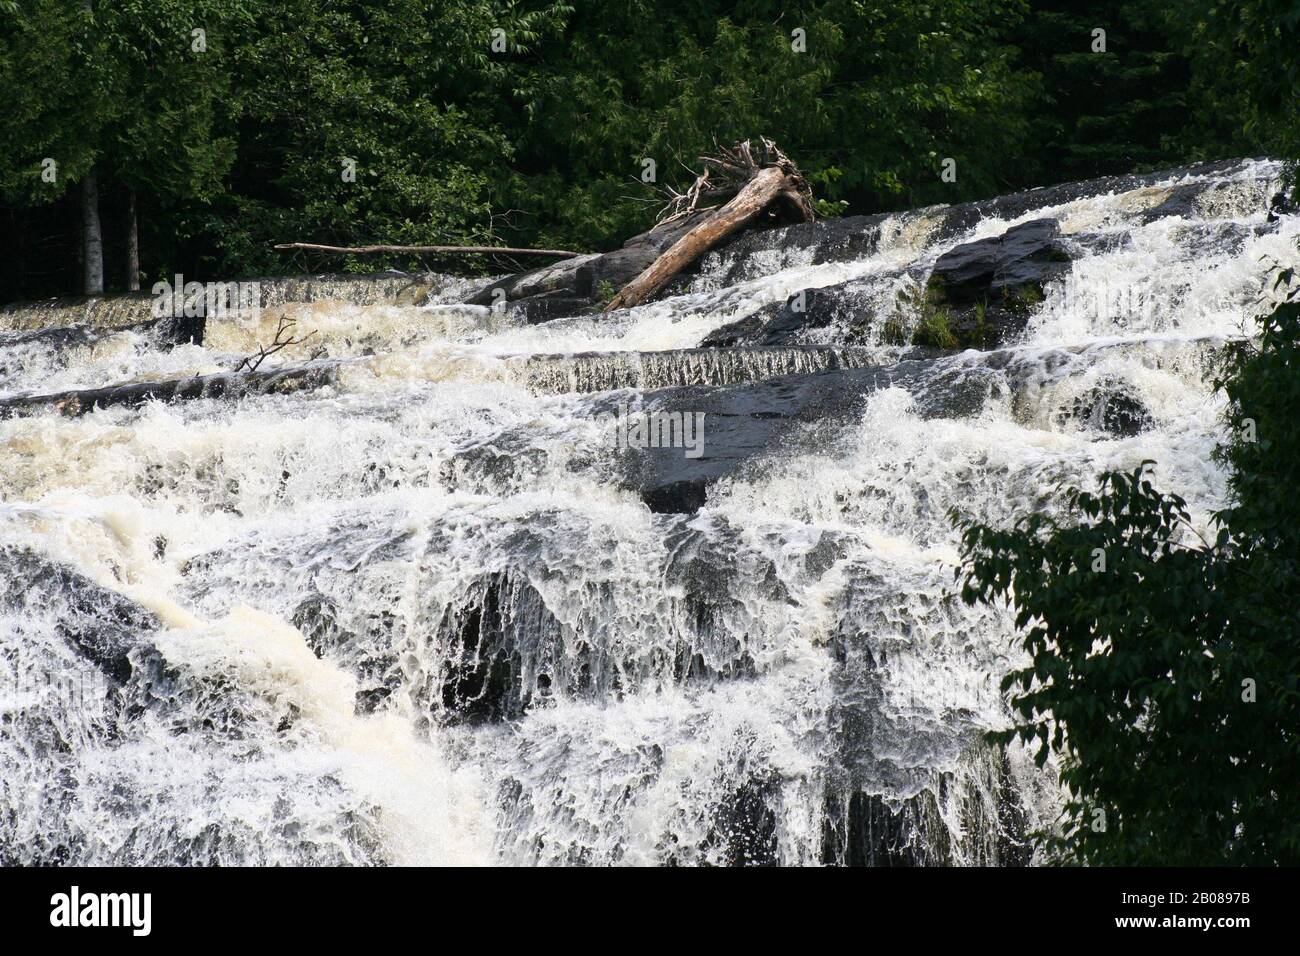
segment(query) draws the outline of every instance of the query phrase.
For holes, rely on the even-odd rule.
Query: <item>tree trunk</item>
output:
[[[102,232],[99,214],[97,172],[92,168],[82,180],[83,258],[83,293],[87,295],[101,295],[104,290],[104,272]]]
[[[680,271],[723,239],[739,230],[787,190],[793,188],[790,178],[780,167],[770,166],[760,169],[732,199],[702,223],[689,231],[640,274],[623,287],[606,307],[605,311],[635,306],[656,294]]]
[[[137,202],[136,191],[130,187],[127,192],[126,235],[127,289],[132,292],[138,291],[140,287],[140,279],[137,210]]]
[[[207,399],[273,393],[284,394],[321,387],[336,383],[339,368],[349,360],[331,360],[295,366],[235,372],[227,372],[169,380],[136,382],[40,395],[23,395],[0,398],[0,420],[54,408],[67,416],[78,416],[100,408],[119,406],[133,407],[152,401],[168,401]]]
[[[540,255],[573,258],[585,253],[564,250],[482,246],[422,245],[392,245],[388,244],[345,247],[302,242],[279,243],[273,247],[278,250],[300,250],[342,254],[401,253],[429,254],[456,253],[524,255]]]

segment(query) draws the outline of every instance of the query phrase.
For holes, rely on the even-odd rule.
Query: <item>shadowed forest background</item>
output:
[[[312,271],[475,265],[426,257],[324,258],[275,252],[272,242],[445,244],[494,243],[602,250],[649,226],[663,203],[662,187],[689,183],[696,157],[717,142],[769,135],[809,174],[823,215],[891,210],[991,196],[1026,187],[1240,155],[1296,155],[1296,33],[1300,7],[1291,0],[1132,0],[1078,4],[1049,0],[830,0],[826,2],[489,2],[485,0],[0,0],[0,78],[7,100],[0,131],[0,302],[81,291],[83,188],[91,175],[102,223],[106,292],[126,289],[130,209],[136,208],[141,284],[178,272],[198,279]],[[956,182],[939,178],[945,158],[956,160]],[[642,181],[646,158],[655,160],[657,183]]]

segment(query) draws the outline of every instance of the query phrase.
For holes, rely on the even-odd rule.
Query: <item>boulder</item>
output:
[[[919,305],[922,311],[921,328],[934,330],[936,337],[946,330],[953,346],[986,348],[1006,342],[1024,327],[1035,306],[1043,300],[1045,284],[1069,271],[1072,256],[1061,238],[1059,225],[1055,219],[1038,219],[1009,228],[1001,235],[956,246],[937,258]]]
[[[1121,437],[1132,437],[1153,427],[1154,422],[1150,412],[1140,398],[1122,384],[1112,382],[1099,385],[1076,397],[1061,415],[1062,419],[1076,421],[1084,427],[1108,436]]]

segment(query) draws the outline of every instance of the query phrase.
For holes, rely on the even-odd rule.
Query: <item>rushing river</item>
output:
[[[453,864],[1030,863],[1027,832],[1051,825],[1060,801],[1053,768],[982,742],[1009,720],[997,683],[1021,659],[1007,614],[963,605],[953,594],[957,548],[949,508],[996,523],[1057,504],[1056,489],[1154,458],[1162,488],[1182,494],[1199,522],[1224,504],[1225,476],[1209,454],[1221,436],[1222,399],[1207,385],[1218,345],[1250,330],[1271,258],[1293,257],[1300,217],[1269,213],[1281,169],[1248,161],[1221,171],[1189,214],[1146,216],[1185,175],[978,222],[945,235],[933,210],[895,216],[863,256],[826,262],[814,245],[713,252],[676,296],[626,312],[526,324],[509,310],[456,305],[482,283],[439,277],[425,306],[327,298],[264,309],[260,320],[209,318],[202,344],[173,345],[130,323],[42,333],[42,311],[0,313],[0,396],[43,394],[224,371],[273,337],[282,309],[313,335],[265,364],[336,363],[330,383],[309,390],[100,408],[75,417],[48,409],[0,419],[0,863]],[[918,356],[879,334],[823,325],[785,348],[700,349],[707,335],[801,289],[850,288],[860,315],[914,323],[906,293],[944,251],[1041,217],[1057,219],[1066,238],[1088,237],[1014,340],[997,351]],[[618,409],[702,412],[702,468],[742,441],[727,415],[822,383],[824,395],[725,468],[715,467],[698,509],[649,508],[629,464]],[[1109,428],[1097,399],[1122,394],[1137,426]],[[677,466],[688,448],[651,449]]]

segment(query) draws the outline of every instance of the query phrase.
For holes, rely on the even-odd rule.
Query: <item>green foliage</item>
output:
[[[819,198],[839,209],[875,210],[994,194],[1010,185],[1004,158],[1028,147],[1026,110],[1034,79],[1014,69],[1015,51],[1005,43],[1005,28],[1025,13],[1021,0],[939,0],[923,5],[867,0],[799,4],[694,2],[689,12],[670,18],[650,3],[584,4],[564,37],[543,48],[526,114],[547,119],[529,128],[520,145],[518,189],[543,241],[596,246],[648,226],[656,189],[639,181],[642,157],[655,158],[660,181],[679,186],[690,179],[697,158],[717,143],[763,134],[773,136],[807,173]],[[949,155],[958,161],[958,184],[940,182],[940,162]],[[793,52],[791,30],[806,30],[806,52]]]
[[[1044,301],[1044,295],[1042,289],[1037,284],[1029,283],[1015,288],[1006,297],[1006,304],[1012,311],[1025,316],[1030,315],[1036,307]]]
[[[952,349],[958,347],[958,341],[950,328],[950,317],[947,309],[939,308],[927,312],[916,327],[912,338],[913,344],[943,349]]]
[[[606,250],[651,224],[667,185],[681,188],[713,145],[768,134],[801,165],[815,187],[818,215],[875,212],[983,197],[1026,186],[1249,152],[1300,157],[1300,116],[1296,115],[1297,14],[1292,0],[1105,1],[1079,13],[1067,0],[809,0],[805,2],[693,0],[669,7],[640,0],[115,0],[0,1],[0,81],[10,97],[0,120],[0,198],[28,233],[76,235],[77,208],[67,192],[93,165],[99,172],[113,250],[113,209],[126,186],[139,193],[145,269],[227,277],[320,268],[367,270],[432,264],[409,256],[347,260],[275,253],[271,243],[293,239],[337,244],[494,242]],[[56,183],[43,183],[38,173],[46,156],[60,164]],[[1107,29],[1107,52],[1090,51],[1095,28]],[[956,160],[956,182],[939,178],[944,158]],[[641,181],[645,158],[656,160],[656,183]],[[192,30],[205,30],[206,52],[192,50]],[[504,31],[506,50],[489,48],[495,29]],[[794,29],[804,30],[806,49],[792,49]],[[344,160],[355,160],[355,182],[343,178]]]
[[[40,205],[56,201],[92,167],[97,154],[96,143],[111,114],[111,78],[103,68],[87,68],[104,56],[105,38],[95,30],[90,13],[65,0],[32,0],[19,8],[0,12],[0,86],[5,90],[6,108],[0,114],[0,196],[23,204]],[[53,182],[41,179],[46,157],[56,161]]]
[[[1188,44],[1195,90],[1220,116],[1230,116],[1241,131],[1241,138],[1258,150],[1293,160],[1300,156],[1300,51],[1300,5],[1294,0],[1216,0],[1205,5],[1205,15],[1191,20]]]
[[[602,279],[597,286],[595,294],[597,299],[602,302],[607,303],[614,298],[618,291],[608,279]]]
[[[1232,507],[1215,516],[1215,537],[1205,542],[1194,529],[1183,498],[1156,490],[1152,461],[1131,472],[1104,474],[1098,491],[1067,490],[1065,519],[1041,512],[1023,517],[1008,529],[994,529],[953,514],[962,530],[965,602],[1009,602],[1031,663],[1002,682],[1020,722],[997,739],[1035,742],[1040,765],[1054,752],[1061,757],[1061,779],[1069,794],[1060,835],[1046,841],[1059,860],[1112,865],[1295,864],[1300,861],[1300,821],[1292,804],[1300,782],[1300,586],[1300,509],[1293,491],[1300,479],[1300,450],[1294,422],[1300,415],[1300,302],[1294,292],[1263,321],[1259,339],[1232,347],[1217,384],[1229,395],[1229,439],[1218,455],[1231,469]]]
[[[390,0],[383,5],[349,0],[323,5],[313,0],[283,0],[259,4],[258,29],[232,52],[230,65],[241,80],[232,111],[242,149],[228,200],[202,219],[202,227],[217,235],[219,261],[255,261],[254,269],[272,270],[279,260],[266,247],[271,240],[304,239],[343,245],[379,241],[400,244],[437,244],[490,241],[496,227],[490,191],[515,155],[505,124],[515,119],[508,104],[528,88],[518,64],[544,36],[557,34],[571,9],[556,2],[534,12],[475,0]],[[508,51],[494,56],[489,47],[493,28],[506,31]],[[377,268],[374,258],[349,263],[357,271]],[[408,267],[420,265],[409,258],[391,263]],[[356,176],[344,176],[350,160]]]
[[[1015,37],[1026,65],[1042,75],[1041,101],[1033,120],[1038,149],[1034,157],[1036,175],[1058,182],[1167,166],[1186,161],[1187,151],[1177,137],[1195,104],[1187,98],[1189,67],[1182,50],[1188,7],[1179,7],[1173,20],[1163,16],[1169,5],[1158,0],[1103,0],[1085,5],[1069,0],[1039,0]],[[1233,149],[1204,143],[1204,134],[1197,142],[1215,155],[1229,155]]]

